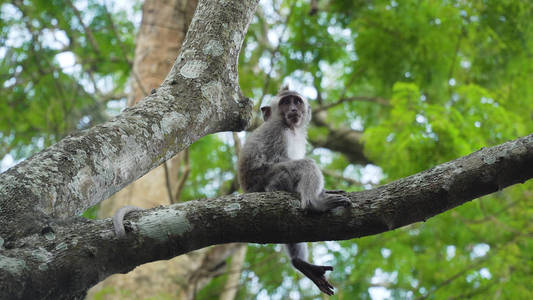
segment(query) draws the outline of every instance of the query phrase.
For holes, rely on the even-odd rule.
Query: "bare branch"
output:
[[[334,177],[334,178],[342,180],[351,185],[356,186],[361,186],[362,184],[358,181],[354,179],[347,177],[343,176],[343,175],[331,170],[327,169],[322,169],[322,172],[328,176]]]
[[[171,182],[169,174],[168,163],[168,161],[167,161],[163,163],[164,172],[165,176],[165,185],[167,193],[169,203],[171,204],[174,203],[174,198],[172,194],[172,191],[170,183]]]
[[[89,42],[93,49],[96,53],[101,54],[100,50],[93,33],[91,29],[87,26],[85,24],[81,15],[80,11],[73,5],[72,1],[68,0],[67,2],[68,4],[72,9],[79,22],[88,38]]]
[[[389,101],[383,98],[377,97],[359,96],[355,96],[353,97],[348,97],[342,98],[337,101],[336,102],[320,106],[315,109],[316,112],[319,112],[324,111],[341,104],[347,102],[359,101],[368,102],[379,104],[385,106],[390,106]]]
[[[102,94],[98,96],[99,101],[105,103],[113,100],[117,100],[125,98],[127,98],[127,93],[109,93],[105,94]]]
[[[127,239],[117,239],[113,231],[111,220],[72,220],[68,222],[51,223],[40,232],[24,238],[24,247],[15,247],[14,241],[6,241],[0,257],[12,267],[0,269],[0,279],[4,286],[0,291],[0,298],[13,299],[51,298],[60,299],[65,290],[72,296],[110,274],[129,271],[139,264],[172,257],[210,245],[234,242],[280,243],[331,240],[341,240],[376,234],[424,220],[476,198],[502,189],[513,184],[523,182],[533,177],[533,134],[525,137],[487,148],[416,174],[373,189],[346,194],[354,205],[350,208],[339,208],[324,214],[310,215],[300,208],[299,202],[295,196],[285,192],[257,193],[225,196],[203,201],[191,201],[134,213],[127,218]],[[61,281],[56,278],[58,267],[67,275]],[[15,286],[21,282],[25,284],[24,288]]]
[[[324,147],[334,151],[338,151],[346,156],[350,162],[358,164],[366,164],[370,162],[363,152],[362,133],[361,131],[351,129],[351,128],[344,126],[333,127],[327,122],[325,112],[314,112],[313,115],[312,122],[317,126],[328,129],[328,134],[319,136],[310,137],[309,140],[311,144],[316,147]]]
[[[173,194],[174,196],[172,199],[172,203],[178,203],[180,200],[181,194],[185,185],[186,181],[188,178],[190,172],[189,153],[189,149],[186,149],[182,152],[184,152],[183,160],[184,164],[184,168],[175,190]]]

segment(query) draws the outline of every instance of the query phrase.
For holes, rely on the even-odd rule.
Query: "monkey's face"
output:
[[[306,113],[306,106],[303,99],[297,96],[293,95],[289,95],[280,99],[279,104],[279,111],[284,124],[291,128],[299,127],[303,124]]]

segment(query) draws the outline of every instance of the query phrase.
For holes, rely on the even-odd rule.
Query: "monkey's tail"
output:
[[[143,209],[135,206],[125,206],[120,208],[119,208],[112,218],[115,234],[119,237],[124,237],[126,234],[123,222],[125,216],[130,212],[142,210]]]

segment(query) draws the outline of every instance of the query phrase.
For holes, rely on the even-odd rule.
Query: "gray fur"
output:
[[[245,192],[287,191],[297,193],[300,198],[302,209],[318,212],[324,212],[339,206],[350,206],[349,199],[340,194],[332,194],[324,192],[324,181],[321,171],[313,160],[304,158],[307,132],[307,127],[311,119],[311,109],[306,99],[295,91],[282,90],[278,96],[273,100],[270,107],[262,108],[265,121],[262,125],[249,135],[239,157],[238,167],[240,184]],[[307,248],[305,243],[285,245],[294,266],[312,280],[326,294],[333,294],[333,288],[324,277],[324,271],[332,270],[327,266],[317,266],[307,263]],[[301,111],[301,121],[292,124],[283,110],[294,112],[294,104],[288,108],[281,108],[280,101],[287,96],[299,97],[304,103],[297,109]]]
[[[284,245],[289,257],[294,258],[296,257],[301,259],[305,261],[307,260],[308,256],[307,246],[306,243],[296,243],[292,244],[286,244]]]
[[[112,219],[114,227],[115,233],[119,238],[124,237],[126,234],[125,229],[123,223],[124,217],[130,212],[142,210],[143,209],[138,207],[132,206],[126,206],[119,208],[115,214],[113,215]]]

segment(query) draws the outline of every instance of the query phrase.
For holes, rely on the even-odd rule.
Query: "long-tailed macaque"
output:
[[[239,157],[238,167],[240,184],[245,192],[287,191],[297,193],[301,199],[301,208],[316,212],[324,212],[340,206],[344,207],[351,206],[348,198],[338,193],[324,191],[324,181],[321,171],[313,160],[305,158],[305,151],[307,132],[307,126],[311,119],[311,109],[306,99],[299,93],[286,89],[281,91],[269,106],[262,108],[264,123],[254,131],[248,137]],[[305,242],[285,245],[293,266],[314,282],[321,291],[329,295],[333,294],[333,287],[324,276],[326,271],[334,270],[331,266],[319,266],[307,262],[307,248]]]

